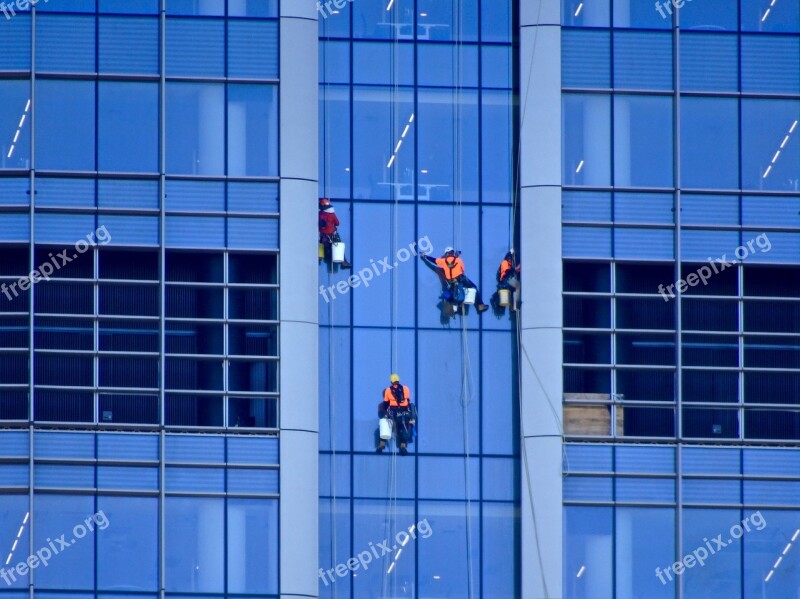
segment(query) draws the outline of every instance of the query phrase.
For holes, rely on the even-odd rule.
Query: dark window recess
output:
[[[0,380],[4,384],[28,384],[29,380],[28,354],[0,354]],[[0,392],[1,397],[4,392]]]
[[[101,285],[99,289],[99,314],[104,315],[156,316],[159,312],[159,290],[157,286],[111,285]]]
[[[129,352],[159,352],[159,336],[158,322],[145,322],[105,320],[99,323],[99,337],[100,351]]]
[[[223,318],[223,289],[197,288],[178,286],[166,286],[166,317],[171,318],[203,318],[207,319],[218,318]]]
[[[739,426],[738,413],[736,409],[689,409],[683,408],[683,436],[687,438],[739,438]]]
[[[748,332],[800,333],[800,303],[783,301],[764,301],[746,300],[744,304],[744,330]]]
[[[242,427],[277,428],[278,424],[277,410],[278,404],[277,399],[271,398],[231,398],[229,401],[229,427]]]
[[[616,374],[617,378],[617,392],[627,401],[674,401],[675,376],[673,371],[618,370]]]
[[[132,357],[101,357],[99,363],[99,378],[101,387],[136,388],[149,389],[158,387],[158,358]]]
[[[185,322],[166,322],[166,354],[210,354],[221,355],[223,351],[223,325],[207,325]]]
[[[229,366],[229,386],[232,391],[271,392],[277,392],[277,362],[271,361],[232,361]]]
[[[167,358],[165,369],[166,388],[176,390],[199,390],[222,391],[223,373],[222,363],[218,361],[200,360],[173,358]]]
[[[623,432],[624,436],[675,437],[675,414],[674,409],[652,408],[637,408],[624,406],[623,415]]]
[[[563,301],[564,305],[564,326],[574,328],[610,328],[610,299],[606,298],[593,298],[566,296]]]
[[[611,372],[607,370],[601,370],[570,368],[564,368],[564,393],[577,394],[610,394],[611,390]]]
[[[223,282],[223,258],[222,254],[215,253],[187,252],[166,250],[166,281],[175,282]]]
[[[565,261],[563,265],[564,270],[563,274],[564,278],[564,291],[571,292],[602,292],[606,293],[610,291],[610,264],[606,263],[593,263]]]
[[[100,413],[97,418],[100,423],[111,424],[158,424],[159,419],[158,408],[158,397],[141,395],[100,395]]]
[[[26,318],[16,317],[0,317],[0,347],[7,349],[12,348],[28,348],[28,322]]]
[[[617,319],[617,329],[658,329],[671,330],[675,328],[675,317],[674,305],[670,302],[666,302],[661,299],[646,299],[642,298],[630,299],[618,298],[616,315]]]
[[[744,375],[744,402],[750,404],[761,404],[765,403],[782,404],[800,404],[800,373],[747,372]]]
[[[621,364],[638,365],[657,365],[674,366],[676,357],[674,336],[670,335],[617,334],[617,362]]]
[[[277,320],[277,307],[278,301],[277,294],[277,290],[259,289],[231,289],[229,293],[230,319],[253,320]]]
[[[35,309],[37,314],[75,314],[92,315],[94,310],[93,284],[76,283],[48,282],[34,285],[35,301]]]
[[[277,356],[278,350],[278,329],[274,326],[248,325],[229,325],[229,351],[231,355],[262,356]]]
[[[659,294],[658,285],[666,286],[675,280],[675,273],[673,264],[653,263],[642,264],[626,263],[616,263],[616,292],[621,293],[636,293]]]
[[[56,391],[55,392],[35,390],[34,395],[34,420],[39,421],[66,422],[76,422],[89,423],[93,422],[93,399],[91,393],[68,392]]]
[[[0,395],[0,420],[28,420],[28,393],[25,391],[3,391]]]
[[[36,385],[75,387],[93,387],[93,362],[91,356],[56,355],[48,354],[35,354],[34,380]]]
[[[573,333],[564,333],[564,363],[606,364],[610,363],[610,335],[597,335]]]
[[[738,331],[738,301],[731,301],[696,299],[685,298],[682,302],[682,313],[683,329],[687,330],[710,331]]]
[[[800,440],[800,412],[783,411],[748,410],[745,413],[745,434],[747,439],[790,440]]]
[[[277,256],[268,254],[235,254],[233,253],[229,255],[229,283],[256,284],[276,284],[278,280]]]
[[[110,249],[99,249],[99,279],[118,279],[155,281],[159,279],[159,257],[157,251],[141,251]]]
[[[216,397],[211,397],[167,394],[165,401],[165,425],[170,426],[210,426],[219,427],[223,426],[223,399]]]
[[[0,276],[6,276],[16,278],[26,276],[30,273],[29,262],[29,251],[27,246],[21,247],[9,246],[4,244],[0,246],[0,252],[2,252],[2,260],[0,260]]]
[[[707,277],[705,286],[701,281],[694,286],[688,286],[683,295],[738,296],[738,266],[728,266],[724,269],[714,274],[712,265],[707,262],[703,263],[684,263],[681,267],[682,279],[685,281],[690,274],[697,275],[699,269],[705,267],[711,271],[711,275]],[[715,262],[718,269],[722,266]],[[729,255],[728,260],[734,258]]]
[[[30,288],[26,291],[21,291],[18,285],[12,289],[11,285],[17,281],[3,281],[7,286],[6,291],[11,298],[10,301],[5,294],[0,295],[0,302],[2,302],[2,312],[11,313],[28,313],[30,309],[30,296],[31,292]]]
[[[42,272],[52,269],[52,274],[48,274],[49,278],[71,278],[92,279],[94,274],[94,251],[91,247],[82,253],[78,252],[75,246],[59,247],[47,246],[49,247],[37,246],[35,250],[35,266]]]
[[[800,266],[787,266],[783,267],[755,265],[745,265],[743,275],[743,290],[745,296],[800,297]]]
[[[682,356],[684,365],[689,366],[726,367],[737,367],[739,356],[739,343],[737,336],[686,334],[682,338]]]
[[[744,343],[744,355],[745,367],[754,368],[787,368],[796,369],[800,368],[800,337],[788,338],[745,336]]]
[[[42,349],[88,351],[93,350],[93,323],[89,321],[78,321],[71,319],[67,320],[59,318],[36,317],[34,339],[36,349]]]
[[[719,402],[738,403],[739,389],[738,372],[705,370],[684,370],[682,378],[683,393],[682,398],[684,402]]]

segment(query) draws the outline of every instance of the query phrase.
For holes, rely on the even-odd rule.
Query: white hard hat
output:
[[[452,247],[449,246],[444,249],[444,254],[453,253],[455,253],[455,251],[453,247]]]

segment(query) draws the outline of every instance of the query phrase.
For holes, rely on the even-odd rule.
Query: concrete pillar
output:
[[[524,350],[520,357],[521,383],[520,393],[525,459],[521,460],[521,571],[523,599],[554,599],[562,597],[563,540],[562,509],[562,296],[561,217],[561,41],[559,0],[520,0],[520,36],[521,174],[520,213],[522,281],[521,339]],[[526,479],[526,461],[530,477],[530,494]]]
[[[318,353],[317,229],[318,158],[318,31],[316,4],[313,0],[281,0],[280,27],[280,115],[280,213],[280,283],[281,360],[280,375],[280,493],[280,590],[282,598],[318,597],[318,443],[318,370],[316,364]]]

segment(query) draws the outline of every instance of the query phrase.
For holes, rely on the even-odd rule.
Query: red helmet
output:
[[[331,203],[329,199],[327,198],[321,198],[319,201],[319,205],[324,208],[325,207],[330,206]]]

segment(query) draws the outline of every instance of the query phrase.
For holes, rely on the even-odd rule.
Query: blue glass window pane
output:
[[[318,20],[319,28],[319,37],[346,38],[350,38],[350,14],[349,5],[347,12],[339,13],[342,17],[330,14],[321,2],[317,10],[319,14]]]
[[[738,36],[732,35],[690,33],[682,33],[680,40],[681,78],[681,88],[689,91],[738,91]]]
[[[577,599],[591,599],[595,597],[613,597],[613,515],[612,508],[600,507],[585,507],[569,506],[564,508],[564,563],[565,595]]]
[[[673,160],[672,97],[616,95],[614,99],[614,185],[625,187],[641,186],[646,187],[672,187],[673,179]]]
[[[229,499],[227,507],[227,572],[228,592],[240,594],[278,594],[278,565],[279,561],[278,540],[279,523],[278,518],[278,500],[243,499]]]
[[[228,0],[228,16],[247,17],[278,17],[278,0]]]
[[[34,471],[34,484],[36,488],[66,488],[89,489],[94,488],[94,468],[90,466],[75,466],[61,465],[39,464]]]
[[[350,43],[341,41],[330,41],[320,40],[319,51],[319,79],[320,83],[342,83],[346,84],[350,82]],[[381,44],[373,44],[378,47]]]
[[[228,77],[233,77],[266,79],[278,77],[278,25],[276,21],[255,21],[237,20],[228,22]]]
[[[4,487],[17,487],[27,489],[29,485],[29,468],[27,464],[0,464],[0,476]]]
[[[611,60],[610,56],[611,44],[611,35],[609,31],[582,30],[574,30],[564,29],[562,33],[562,86],[566,88],[572,87],[581,88],[611,88]]]
[[[741,0],[741,27],[743,31],[766,32],[800,32],[800,0],[787,0],[783,2],[767,2],[763,0]]]
[[[670,29],[672,25],[672,19],[665,9],[659,10],[648,3],[625,0],[613,0],[614,27],[623,28],[662,29]]]
[[[511,30],[512,26],[512,0],[481,0],[481,40],[484,42],[511,42],[512,36]]]
[[[639,32],[617,31],[614,35],[614,86],[619,88],[636,89],[672,89],[673,85],[672,76],[672,37],[670,33],[664,32]]]
[[[105,73],[157,74],[159,70],[159,24],[156,18],[99,17],[99,71]]]
[[[798,549],[798,510],[777,511],[761,510],[754,512],[745,509],[744,517],[750,524],[750,531],[743,534],[744,548],[744,596],[748,598],[769,597],[791,597],[800,585],[800,572],[797,567]],[[782,563],[775,567],[778,557],[783,557]],[[790,546],[785,555],[782,550]],[[729,525],[737,523],[735,518]]]
[[[325,86],[319,89],[319,117],[320,121],[319,162],[320,193],[327,197],[350,197],[351,167],[350,155],[351,147],[350,104],[350,92],[347,86]]]
[[[687,569],[682,575],[684,594],[685,599],[704,599],[711,596],[719,597],[740,595],[742,569],[741,554],[743,541],[729,538],[731,527],[741,523],[741,512],[737,509],[718,509],[685,509],[683,515],[683,542],[682,555],[693,555],[695,559],[691,569]],[[700,547],[708,554],[706,542],[718,536],[721,532],[727,547],[713,554],[701,563],[697,558],[704,559]],[[708,546],[714,547],[713,539]],[[693,562],[687,559],[685,565]],[[674,571],[669,572],[675,577]]]
[[[278,85],[229,85],[228,90],[228,104],[227,108],[228,122],[228,176],[278,176]]]
[[[245,249],[279,249],[279,219],[268,219],[249,217],[245,218],[227,218],[228,229],[227,244],[228,248]]]
[[[481,86],[485,88],[488,87],[510,89],[512,86],[514,65],[510,46],[487,46],[482,48],[481,77]]]
[[[189,0],[167,0],[166,6],[168,15],[190,15],[213,16],[223,16],[225,9],[225,2]]]
[[[570,477],[564,480],[563,491],[563,497],[564,501],[613,501],[613,478],[587,477],[581,477]]]
[[[674,259],[674,231],[667,229],[662,230],[617,228],[615,232],[614,243],[614,256],[619,259],[654,259],[669,260]]]
[[[95,215],[45,213],[36,215],[35,224],[35,243],[59,243],[74,244],[81,239],[85,239],[88,234],[96,230]],[[77,256],[76,251],[72,254]]]
[[[739,225],[739,196],[699,195],[685,194],[681,196],[681,216],[682,224],[689,225],[703,224],[708,225]]]
[[[210,175],[224,175],[225,125],[224,86],[218,84],[168,83],[166,91],[166,134],[167,172],[179,174]]]
[[[652,473],[671,474],[675,472],[675,450],[671,447],[651,447],[629,446],[621,446],[617,448],[615,459],[616,463],[616,473]]]
[[[166,67],[168,76],[192,76],[223,77],[225,73],[225,47],[224,43],[225,35],[223,21],[214,19],[167,19],[166,48]],[[210,4],[205,1],[204,5]]]
[[[221,464],[225,462],[224,451],[224,439],[220,437],[181,435],[168,435],[166,443],[166,461],[172,463],[195,463],[199,462]]]
[[[0,169],[26,169],[30,167],[30,135],[31,127],[30,84],[26,81],[0,81],[0,94],[3,98],[4,110],[0,111]]]
[[[166,471],[166,488],[167,492],[215,492],[219,493],[225,491],[225,473],[223,469],[200,468],[183,468],[169,467]],[[203,459],[198,455],[198,462]]]
[[[228,208],[230,212],[252,213],[261,214],[275,214],[279,212],[279,206],[278,195],[279,187],[277,183],[253,183],[231,182],[227,186]]]
[[[29,14],[17,14],[13,19],[6,16],[6,20],[2,22],[4,26],[3,31],[3,44],[4,48],[30,48],[31,44],[31,19]],[[29,51],[17,51],[13,52],[4,52],[4,56],[2,64],[0,64],[0,71],[30,70],[31,64],[31,56]],[[4,85],[10,83],[6,81],[0,85]]]
[[[361,497],[372,498],[380,496],[384,489],[389,489],[396,477],[397,487],[397,497],[401,499],[413,499],[415,495],[416,466],[412,463],[409,468],[397,469],[394,479],[392,472],[385,467],[385,461],[382,456],[370,455],[353,455],[353,492],[355,497]],[[330,482],[324,489],[326,494],[332,495],[332,488]],[[337,493],[346,493],[347,489],[337,489]]]
[[[739,231],[734,231],[681,230],[681,243],[682,253],[681,260],[690,261],[706,262],[710,256],[715,259],[726,255],[729,259],[733,257],[733,251],[739,246]]]
[[[610,4],[609,0],[600,0],[596,2],[577,0],[564,0],[562,3],[562,25],[572,27],[608,27],[610,22]]]
[[[95,82],[43,80],[36,81],[37,94],[35,110],[37,111],[37,132],[36,136],[37,166],[41,169],[91,171],[95,170]]]
[[[111,237],[108,243],[114,245],[159,245],[159,219],[155,216],[138,216],[101,214],[98,221],[105,225]]]
[[[684,97],[681,101],[681,187],[716,189],[737,189],[738,185],[739,161],[738,163],[739,129],[738,100],[723,98],[706,98]]]
[[[741,481],[731,480],[707,479],[685,479],[683,482],[683,502],[693,504],[739,504],[741,496]]]
[[[683,449],[683,464],[684,472],[698,474],[732,474],[736,475],[740,474],[741,469],[740,464],[740,453],[739,449],[720,448],[695,448],[691,447]]]
[[[98,12],[103,13],[134,14],[157,14],[159,10],[159,0],[99,0]]]
[[[763,231],[754,231],[742,230],[742,244],[747,253],[739,249],[739,254],[746,258],[747,262],[792,263],[796,262],[796,257],[800,251],[800,234],[794,233],[772,232],[768,234]],[[749,247],[752,240],[755,252],[750,252]]]
[[[277,470],[233,469],[229,469],[227,475],[227,493],[264,494],[277,494],[279,491]]]
[[[575,444],[566,445],[566,454],[564,464],[565,472],[613,472],[611,446]]]
[[[228,437],[227,442],[227,459],[230,464],[276,464],[279,462],[278,453],[278,442],[277,438],[271,437],[266,438],[260,437]]]
[[[468,46],[445,44],[419,44],[417,48],[418,66],[418,84],[426,86],[447,87],[478,87],[478,61],[477,46]]]
[[[165,522],[166,526],[166,577],[165,585],[168,592],[222,593],[224,589],[225,570],[219,566],[224,563],[225,549],[224,499],[183,497],[167,497]]]
[[[426,521],[426,530],[430,531],[429,538],[424,538],[421,534],[415,543],[419,557],[418,562],[419,596],[426,597],[441,596],[443,588],[453,597],[469,597],[469,579],[468,564],[472,563],[474,567],[479,567],[481,551],[481,544],[479,536],[476,532],[479,526],[479,515],[478,506],[473,503],[469,512],[466,502],[429,502],[419,501],[419,516]],[[505,559],[514,560],[513,546],[507,546],[504,550]],[[469,546],[466,532],[468,516],[471,521],[471,542]],[[460,559],[442,559],[442,556],[456,556]],[[472,561],[465,558],[471,549]],[[499,548],[494,548],[495,551],[504,551]],[[477,571],[473,576],[477,578]]]
[[[800,199],[791,197],[782,197],[742,196],[742,224],[746,226],[786,227],[800,228]]]
[[[13,568],[19,563],[25,561],[30,553],[30,515],[28,511],[28,495],[15,495],[5,494],[0,509],[0,535],[9,540],[8,549],[13,546],[14,541],[18,541],[15,549],[9,552],[3,562],[7,569]],[[29,573],[22,576],[17,575],[15,580],[9,578],[6,584],[12,588],[26,588],[29,584]]]
[[[37,46],[36,63],[37,71],[56,72],[95,72],[95,17],[85,16],[40,15],[36,21]]]
[[[26,432],[8,431],[3,431],[0,435],[0,440],[3,440],[0,444],[0,456],[5,457],[28,457],[29,453],[29,436]]]
[[[753,100],[743,99],[742,104],[742,185],[745,189],[794,191],[800,188],[800,101],[782,100]]]
[[[97,569],[98,589],[115,590],[123,588],[130,591],[156,591],[158,587],[158,565],[159,561],[158,538],[158,499],[154,497],[121,497],[99,496],[98,501],[98,512],[108,522],[107,529],[98,534],[98,558]],[[103,523],[104,519],[100,518],[100,527]]]
[[[483,597],[492,597],[496,599],[513,599],[520,596],[520,592],[517,586],[517,573],[521,560],[510,553],[509,548],[515,546],[515,540],[519,517],[515,512],[516,508],[513,504],[497,504],[485,503],[483,506],[482,533],[485,552],[482,559],[483,577]]]
[[[82,434],[47,432],[37,432],[35,438],[35,458],[66,458],[95,459],[93,434]]]
[[[0,217],[0,240],[5,241],[29,241],[29,216],[26,214],[2,214]]]
[[[513,168],[512,145],[508,141],[514,138],[514,122],[511,92],[484,90],[481,95],[482,105],[482,144],[483,152],[481,161],[482,183],[482,200],[488,202],[511,203],[513,182]],[[420,173],[420,184],[426,184],[427,174]]]
[[[563,94],[563,105],[563,184],[571,185],[609,186],[611,181],[611,104],[609,96],[591,95]]]
[[[794,481],[767,481],[745,480],[744,483],[743,503],[753,505],[797,505],[800,500],[800,482]]]
[[[633,599],[641,594],[651,599],[672,599],[675,595],[674,585],[663,585],[654,574],[658,566],[662,568],[675,562],[675,514],[673,508],[636,508],[616,507],[615,531],[616,597],[620,599]],[[658,544],[651,541],[655,538],[659,538]]]
[[[643,503],[666,503],[675,502],[675,479],[624,478],[617,478],[615,498],[617,501]]]
[[[742,91],[760,93],[785,93],[796,94],[800,93],[800,39],[791,37],[781,37],[757,35],[744,35],[742,39]]]
[[[672,224],[674,220],[673,212],[674,202],[672,194],[617,193],[616,193],[614,203],[615,214],[613,219],[618,223]]]
[[[414,85],[414,45],[409,43],[403,44],[398,44],[390,42],[353,42],[353,80],[355,84]],[[323,58],[323,62],[328,70],[336,67],[327,66],[338,57],[334,54]]]
[[[224,212],[224,183],[213,181],[200,181],[166,180],[166,207],[168,211],[207,212]]]
[[[95,204],[95,184],[93,180],[83,179],[41,178],[36,181],[36,207],[46,206],[51,207],[78,207],[93,208]]]
[[[437,0],[418,0],[417,40],[428,40],[477,41],[478,35],[478,0],[461,0],[457,2],[450,3]]]
[[[470,497],[478,497],[480,493],[480,466],[478,458],[469,458],[469,464],[465,464],[465,458],[455,457],[420,457],[418,461],[419,474],[418,479],[418,495],[420,499],[443,499],[466,500],[468,492]],[[465,471],[469,469],[469,488],[467,488]],[[513,477],[505,481],[505,485],[512,485]]]
[[[97,188],[98,204],[99,208],[158,209],[159,204],[158,181],[125,180],[109,179],[99,179]]]
[[[133,490],[158,491],[159,472],[157,468],[97,466],[97,485],[99,489]]]
[[[794,476],[800,469],[800,455],[781,449],[767,449],[753,448],[744,450],[743,461],[743,472],[746,475],[757,476]]]
[[[113,459],[118,460],[122,459],[135,460],[159,460],[159,451],[158,447],[159,439],[156,435],[142,434],[99,434],[97,440],[97,451],[98,459],[105,460]]]
[[[37,12],[62,12],[85,13],[94,13],[96,9],[95,6],[95,0],[69,0],[69,3],[57,2],[51,4],[47,2],[39,2],[36,7]]]
[[[711,2],[700,2],[696,1],[686,2],[680,10],[680,22],[682,30],[719,30],[736,31],[738,27],[738,0],[715,0]]]
[[[159,102],[158,83],[99,82],[98,123],[99,132],[98,147],[98,166],[100,171],[133,172],[158,172],[158,106]]]
[[[576,258],[585,257],[611,257],[611,228],[581,227],[573,227],[563,226],[562,250],[564,257],[572,257]]]
[[[86,518],[96,513],[93,496],[85,496],[38,494],[34,496],[34,512],[32,516],[35,522],[33,543],[34,547],[48,547],[47,539],[59,539],[63,533],[67,542],[75,541],[68,550],[59,554],[57,559],[51,560],[46,568],[38,568],[36,572],[36,587],[40,589],[79,590],[90,590],[94,588],[95,535],[100,536],[104,533],[98,529],[89,533],[79,540],[73,528],[83,524]]]
[[[519,414],[512,399],[515,393],[514,377],[483,377],[483,396],[484,410],[481,421],[484,453],[510,455],[516,451],[516,437],[504,433],[512,429]],[[483,360],[484,368],[501,372],[508,367],[506,359],[513,338],[506,332],[485,331],[483,335]]]
[[[414,0],[396,0],[388,12],[385,4],[374,2],[354,2],[349,6],[352,12],[353,32],[353,39],[391,39],[414,40]],[[330,15],[323,19],[327,22],[337,22],[347,20],[334,18],[339,15]],[[326,24],[326,30],[332,25]],[[341,14],[349,16],[346,12]],[[449,27],[446,31],[449,35]]]
[[[519,461],[512,459],[490,458],[484,458],[482,472],[483,478],[482,482],[483,486],[483,492],[482,499],[493,501],[514,501],[517,495],[515,482],[517,469],[520,467]],[[463,475],[461,479],[463,488]]]

